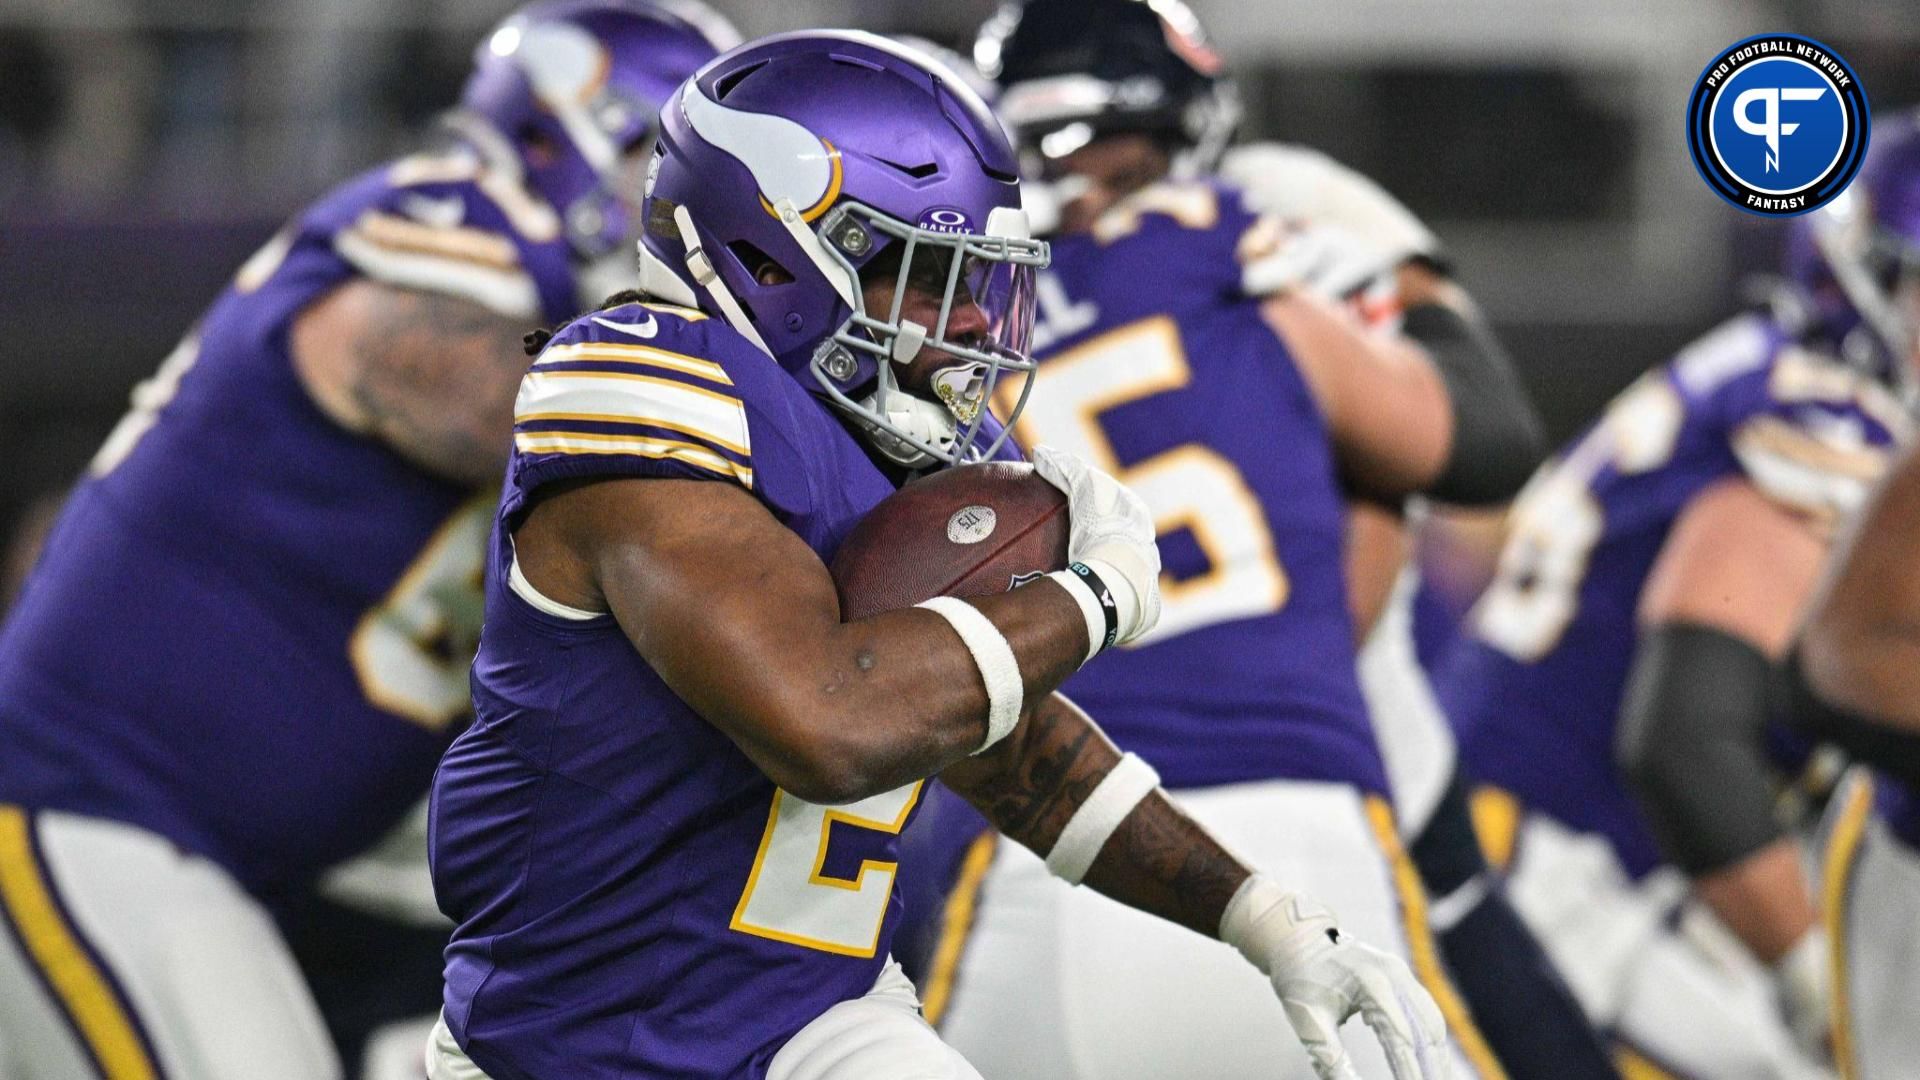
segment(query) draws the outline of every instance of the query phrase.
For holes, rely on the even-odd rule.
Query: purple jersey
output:
[[[900,906],[895,891],[897,838],[919,806],[920,783],[841,807],[814,806],[780,791],[737,747],[669,690],[611,617],[569,618],[513,584],[512,528],[544,485],[584,476],[670,477],[736,484],[752,494],[826,562],[860,517],[896,486],[825,403],[722,322],[670,305],[628,305],[578,320],[551,342],[525,380],[517,407],[515,448],[487,567],[487,616],[473,678],[476,721],[448,750],[433,785],[431,850],[437,897],[458,925],[447,953],[445,1018],[461,1047],[493,1078],[758,1078],[787,1038],[834,1004],[866,994],[885,963]]]
[[[434,763],[468,708],[464,677],[477,628],[478,586],[491,500],[423,473],[374,440],[342,430],[311,403],[290,363],[289,329],[297,313],[354,276],[461,296],[534,320],[565,318],[573,299],[567,252],[551,210],[481,172],[474,156],[455,149],[400,161],[347,183],[294,221],[246,264],[154,378],[134,391],[133,406],[80,481],[0,639],[0,802],[98,815],[134,823],[217,860],[258,893],[296,884],[374,841],[425,793]]]
[[[1523,804],[1609,839],[1629,873],[1644,874],[1661,861],[1653,839],[1614,762],[1615,731],[1622,693],[1636,647],[1636,613],[1642,586],[1676,519],[1697,494],[1718,481],[1743,475],[1762,493],[1797,512],[1829,524],[1859,506],[1909,422],[1889,391],[1850,368],[1810,350],[1760,316],[1743,316],[1723,325],[1626,389],[1594,424],[1535,477],[1517,503],[1498,575],[1473,612],[1464,636],[1439,675],[1436,688],[1461,737],[1462,755],[1476,778],[1510,790]]]
[[[1171,788],[1281,778],[1345,781],[1384,794],[1384,773],[1357,681],[1343,558],[1345,509],[1324,417],[1295,363],[1244,284],[1285,239],[1278,221],[1249,212],[1238,190],[1220,183],[1167,183],[1138,192],[1101,218],[1089,233],[1054,239],[1052,268],[1042,275],[1039,371],[1016,433],[1024,445],[1051,444],[1082,455],[1138,492],[1155,514],[1163,562],[1161,622],[1139,642],[1096,658],[1062,688],[1123,746],[1152,762]]]

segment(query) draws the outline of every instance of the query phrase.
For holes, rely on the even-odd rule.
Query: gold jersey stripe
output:
[[[706,448],[692,444],[637,436],[614,436],[591,433],[561,432],[516,433],[516,447],[524,453],[581,455],[586,454],[617,455],[626,454],[648,458],[677,460],[722,475],[732,477],[748,488],[752,487],[753,470],[748,466],[738,464]]]
[[[752,445],[746,407],[740,399],[720,392],[663,377],[603,371],[545,370],[535,369],[525,377],[516,401],[515,423],[550,413],[615,418],[629,422],[666,423],[709,444],[747,455]]]
[[[28,953],[104,1073],[105,1080],[155,1080],[160,1075],[117,994],[91,959],[62,913],[33,856],[28,814],[18,806],[0,806],[0,898]]]
[[[498,234],[468,227],[436,227],[370,209],[361,215],[349,231],[374,246],[392,251],[437,256],[506,271],[520,269],[519,255],[511,240]]]
[[[570,361],[608,361],[648,366],[693,375],[724,385],[733,386],[733,381],[721,365],[707,360],[650,346],[610,342],[583,342],[556,346],[548,349],[533,367],[536,372],[548,363]]]
[[[1365,812],[1374,833],[1375,842],[1388,861],[1401,912],[1413,971],[1440,1009],[1449,1032],[1480,1080],[1506,1080],[1506,1073],[1475,1024],[1465,1004],[1442,967],[1428,920],[1427,899],[1417,871],[1402,846],[1392,809],[1384,799],[1369,794],[1365,802]]]
[[[942,928],[922,1000],[923,1013],[927,1021],[937,1027],[950,1001],[955,976],[973,925],[980,891],[995,854],[998,834],[990,829],[977,837],[967,849],[957,881],[947,899],[942,915]]]
[[[742,455],[751,454],[747,447],[722,439],[694,426],[655,416],[627,414],[566,412],[527,412],[516,417],[516,423],[545,421],[568,422],[599,422],[648,425],[678,432]],[[547,433],[540,431],[528,431],[520,434],[535,436]]]

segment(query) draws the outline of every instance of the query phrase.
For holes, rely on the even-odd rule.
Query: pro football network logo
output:
[[[1737,41],[1708,63],[1696,84],[1688,105],[1688,140],[1693,163],[1710,188],[1738,208],[1764,216],[1795,216],[1817,208],[1842,193],[1857,173],[1868,144],[1869,120],[1865,91],[1850,66],[1823,43],[1798,35],[1768,34]]]

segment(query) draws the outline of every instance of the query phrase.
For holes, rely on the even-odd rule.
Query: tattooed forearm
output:
[[[1207,935],[1215,937],[1228,902],[1249,874],[1249,869],[1216,841],[1206,830],[1160,793],[1152,793],[1122,822],[1088,872],[1084,882],[1104,894]]]
[[[1009,737],[987,752],[950,767],[941,778],[971,802],[1006,835],[1043,854],[1049,849],[1072,815],[1121,755],[1080,710],[1058,695],[1050,695],[1034,707]]]
[[[1002,832],[1042,855],[1049,852],[1067,823],[1120,758],[1120,753],[1085,714],[1059,695],[1052,695],[1035,707],[1013,734],[992,750],[947,769],[941,778],[984,813]],[[1136,807],[1102,848],[1084,882],[1112,898],[1212,936],[1229,901],[1249,872],[1199,825],[1157,791]]]
[[[463,300],[406,290],[384,289],[369,303],[352,345],[357,363],[349,391],[367,429],[417,465],[445,478],[479,487],[497,483],[508,457],[514,395],[529,363],[520,342],[523,325]]]

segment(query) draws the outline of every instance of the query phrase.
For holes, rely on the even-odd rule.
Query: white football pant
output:
[[[1770,976],[1702,905],[1688,901],[1688,883],[1674,870],[1661,870],[1635,883],[1603,836],[1577,832],[1539,813],[1520,813],[1506,797],[1484,791],[1476,796],[1475,814],[1490,860],[1506,867],[1508,897],[1548,953],[1595,1026],[1614,1034],[1630,1061],[1693,1080],[1819,1080],[1831,1074],[1808,1060],[1796,1047],[1776,1005]]]
[[[1391,599],[1358,654],[1357,672],[1386,770],[1402,837],[1411,841],[1423,832],[1454,773],[1458,749],[1448,720],[1434,696],[1427,674],[1418,660],[1413,633],[1413,598],[1420,585],[1419,573],[1410,563],[1398,576]]]
[[[1920,1074],[1920,1025],[1915,1005],[1920,999],[1920,854],[1900,839],[1873,812],[1872,782],[1865,770],[1853,770],[1830,805],[1823,854],[1822,905],[1836,962],[1834,1039],[1835,1055],[1847,1080],[1901,1080]]]
[[[766,1080],[981,1080],[981,1076],[953,1049],[945,1044],[922,1017],[914,988],[895,962],[888,962],[867,994],[831,1007],[796,1033],[769,1061]],[[459,1047],[442,1020],[434,1027],[427,1046],[427,1080],[490,1080]]]
[[[925,987],[928,1009],[948,1041],[993,1080],[1239,1080],[1252,1076],[1309,1080],[1314,1075],[1267,978],[1230,947],[1051,876],[1041,859],[1013,842],[994,842],[992,858],[971,858],[948,908],[942,944]],[[1259,871],[1328,905],[1348,934],[1407,960],[1441,1006],[1458,1049],[1454,1075],[1463,1079],[1502,1075],[1437,964],[1417,874],[1402,852],[1387,803],[1345,784],[1275,781],[1172,792],[1173,799]],[[1391,1075],[1374,1037],[1356,1016],[1342,1031],[1360,1075],[1371,1080]]]
[[[107,820],[0,805],[0,1039],[0,1080],[260,1080],[341,1080],[341,1066],[303,979],[268,913],[218,866],[140,828]]]

